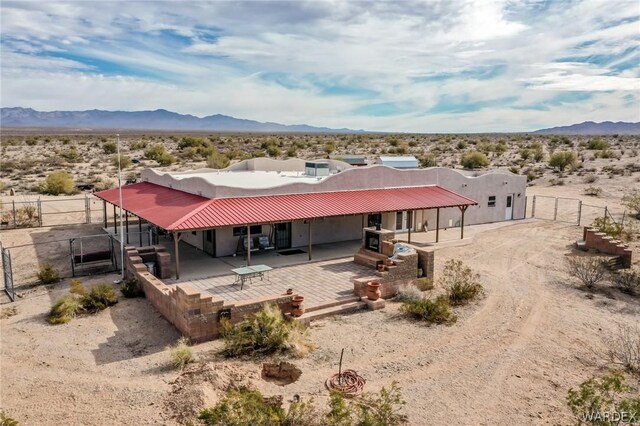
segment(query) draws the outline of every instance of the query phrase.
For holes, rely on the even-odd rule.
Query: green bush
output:
[[[312,345],[307,339],[299,323],[285,320],[279,307],[271,305],[265,305],[261,311],[247,316],[245,320],[234,326],[227,320],[222,320],[222,335],[224,342],[223,354],[229,357],[245,355],[252,355],[269,354],[279,352],[288,352],[298,356],[303,356],[312,349]]]
[[[169,351],[172,363],[175,368],[182,369],[188,364],[193,361],[194,357],[192,350],[189,345],[189,339],[183,336],[177,341],[175,345],[167,347],[168,352]]]
[[[611,220],[604,217],[596,217],[591,226],[600,232],[606,233],[608,235],[614,238],[620,238],[623,232],[623,226]]]
[[[12,418],[2,410],[0,410],[0,426],[18,426],[19,424],[16,420]]]
[[[622,198],[622,204],[640,216],[640,190],[634,189],[629,192],[625,193]]]
[[[86,289],[80,280],[76,279],[72,279],[74,280],[71,280],[69,293],[77,295],[83,297],[87,295]]]
[[[163,166],[172,165],[176,160],[176,158],[168,152],[167,152],[165,146],[158,144],[148,147],[145,151],[145,157],[148,159],[153,160]]]
[[[110,306],[114,305],[118,302],[118,298],[112,287],[107,284],[97,284],[91,288],[90,292],[86,296],[82,297],[81,302],[83,309],[90,313],[94,313],[105,309]]]
[[[437,165],[437,160],[434,154],[427,154],[419,159],[421,167],[427,168],[432,167],[436,167]]]
[[[416,281],[416,286],[420,291],[424,291],[431,290],[434,288],[434,284],[432,279],[431,278],[421,277],[423,278],[418,278]]]
[[[113,154],[117,152],[117,147],[116,143],[112,142],[104,142],[102,146],[104,154]]]
[[[577,157],[574,151],[558,151],[551,154],[549,161],[549,166],[555,168],[556,168],[562,172],[568,167],[575,167],[577,164]]]
[[[597,138],[589,141],[587,145],[587,149],[592,150],[605,150],[609,148],[609,144],[605,141],[601,139]]]
[[[52,265],[48,263],[44,263],[37,274],[37,277],[41,283],[46,284],[57,282],[60,280],[59,272]]]
[[[269,398],[265,397],[258,391],[244,388],[229,390],[223,399],[218,402],[215,406],[201,411],[198,417],[206,426],[244,426],[249,425],[272,426],[397,426],[409,423],[407,416],[400,412],[406,403],[403,399],[398,384],[394,381],[389,390],[383,387],[379,393],[366,393],[351,401],[347,401],[342,393],[335,391],[331,392],[327,410],[322,411],[315,408],[313,399],[293,402],[286,412],[282,407],[281,398],[275,397]]]
[[[446,323],[452,323],[456,321],[457,317],[451,310],[448,298],[444,295],[440,295],[434,300],[422,298],[422,299],[409,300],[402,303],[401,310],[409,316],[419,320],[424,321],[430,324],[433,323],[439,324]]]
[[[471,169],[479,168],[488,166],[489,162],[485,154],[481,152],[476,151],[472,151],[463,155],[460,161],[460,163],[464,168]]]
[[[120,286],[120,290],[123,295],[127,298],[145,297],[144,291],[140,287],[137,279],[129,279],[122,282]]]
[[[67,171],[55,171],[48,175],[43,183],[38,188],[40,193],[53,195],[68,194],[72,194],[76,193],[75,185],[72,177]]]
[[[221,153],[216,149],[207,157],[207,164],[209,168],[218,169],[223,169],[229,166],[231,160],[227,156]]]
[[[67,295],[57,301],[51,309],[47,319],[50,324],[63,324],[67,323],[76,316],[78,312],[82,309],[79,298],[75,297],[72,295]]]
[[[131,166],[132,164],[132,160],[128,156],[121,154],[120,155],[120,165],[121,169],[125,169]],[[113,166],[117,168],[118,166],[118,155],[114,155],[112,158],[112,162]]]
[[[632,418],[640,416],[640,398],[638,398],[638,391],[625,383],[625,377],[623,373],[615,371],[601,378],[591,378],[584,382],[576,389],[569,389],[567,396],[567,403],[579,424],[608,425],[620,424],[610,416],[615,413],[625,413]],[[636,396],[630,396],[634,391]]]
[[[469,267],[465,266],[461,260],[450,259],[445,264],[441,277],[439,281],[441,286],[446,289],[448,298],[452,305],[460,305],[465,304],[474,299],[483,293],[483,288],[480,282],[480,278],[479,274],[473,272]]]

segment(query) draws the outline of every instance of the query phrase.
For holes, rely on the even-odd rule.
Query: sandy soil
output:
[[[44,318],[53,301],[65,291],[64,284],[34,293],[14,304],[18,314],[2,320],[1,407],[26,424],[176,424],[214,401],[229,384],[250,381],[268,395],[281,394],[286,401],[296,394],[322,402],[326,399],[323,381],[337,370],[340,349],[345,348],[345,367],[357,369],[367,380],[366,390],[375,391],[397,379],[407,402],[406,410],[413,424],[473,424],[554,424],[571,422],[564,400],[567,390],[606,367],[602,339],[615,331],[617,321],[632,324],[640,319],[640,301],[610,290],[588,299],[585,293],[571,286],[561,264],[580,228],[551,222],[527,220],[495,231],[478,234],[471,245],[441,249],[437,255],[438,269],[447,258],[460,257],[481,274],[487,295],[474,305],[456,309],[460,319],[452,326],[426,327],[399,317],[397,303],[388,302],[386,309],[314,322],[309,333],[318,348],[309,358],[293,361],[304,371],[298,382],[282,387],[259,379],[260,363],[251,361],[222,361],[216,354],[221,342],[210,342],[194,347],[200,362],[182,375],[168,367],[168,355],[162,350],[179,335],[144,299],[126,300],[96,316],[79,318],[64,326],[48,326]],[[109,281],[115,277],[106,275],[92,281]]]

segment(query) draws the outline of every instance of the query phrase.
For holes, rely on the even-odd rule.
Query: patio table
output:
[[[232,269],[232,272],[237,276],[233,284],[239,284],[241,285],[240,289],[242,290],[245,282],[248,280],[251,281],[251,278],[258,277],[263,281],[265,274],[266,274],[273,269],[266,265],[254,265],[252,266],[247,266],[239,268]],[[267,277],[268,280],[268,274]]]

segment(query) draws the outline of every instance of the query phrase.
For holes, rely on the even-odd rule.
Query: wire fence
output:
[[[624,214],[615,214],[610,211],[607,206],[600,206],[587,204],[578,199],[570,198],[536,195],[527,198],[527,217],[531,217],[545,220],[549,220],[579,225],[591,225],[595,219],[605,217],[615,223],[622,223],[624,219]]]

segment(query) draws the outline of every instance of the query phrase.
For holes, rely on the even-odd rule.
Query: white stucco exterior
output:
[[[379,165],[364,167],[354,167],[338,160],[321,160],[329,163],[331,174],[326,177],[315,177],[303,176],[305,160],[291,159],[282,161],[262,158],[237,163],[224,170],[204,169],[185,172],[161,172],[151,169],[143,171],[142,180],[209,198],[226,198],[305,193],[436,185],[477,201],[478,205],[469,207],[465,214],[465,225],[495,222],[523,218],[525,213],[526,177],[503,171],[477,172],[461,171],[445,168],[401,170]],[[315,244],[356,239],[361,237],[362,224],[368,224],[366,215],[321,218],[313,223],[311,241]],[[233,235],[233,228],[216,229],[215,242],[217,257],[235,253],[239,237]],[[432,230],[436,228],[436,209],[414,211],[410,225],[413,231]],[[291,247],[305,246],[308,242],[308,226],[302,221],[293,221],[291,225]],[[458,208],[442,208],[440,212],[440,228],[460,226],[461,213]],[[183,240],[197,248],[203,249],[203,231],[197,231],[194,236],[191,232],[185,233]],[[382,227],[396,230],[396,212],[382,214]],[[262,234],[269,235],[273,233],[273,227],[267,224],[262,226]],[[509,198],[512,206],[507,206]]]

